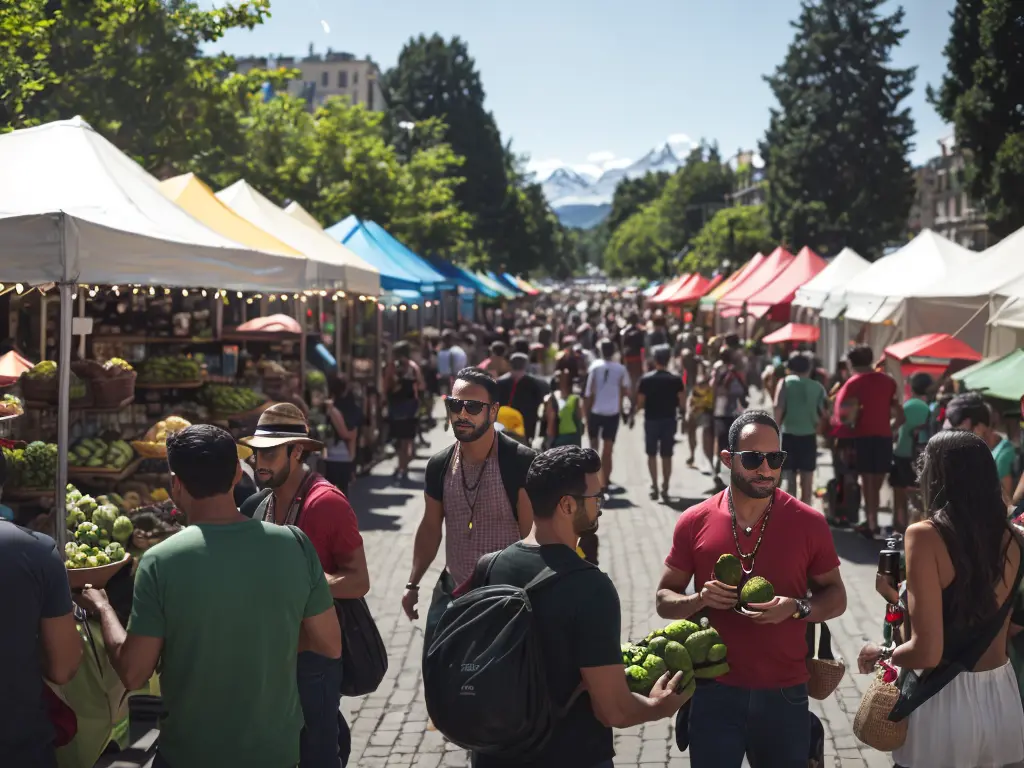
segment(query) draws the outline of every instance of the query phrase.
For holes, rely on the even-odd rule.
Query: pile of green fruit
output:
[[[138,376],[139,383],[158,384],[196,382],[201,379],[201,369],[199,363],[190,358],[179,356],[158,356],[146,360]]]
[[[75,540],[66,545],[66,564],[69,569],[95,567],[124,559],[126,553],[125,546],[132,536],[134,528],[129,518],[120,514],[119,508],[104,495],[98,499],[82,494],[73,484],[68,484],[66,491],[66,525]]]
[[[85,438],[78,441],[69,452],[68,461],[70,466],[122,470],[130,463],[134,456],[134,450],[127,442],[120,440],[108,442],[98,438]]]
[[[744,581],[744,575],[741,563],[735,555],[729,554],[722,554],[714,566],[714,575],[717,580],[726,585],[739,588],[739,609],[750,612],[749,604],[767,603],[775,598],[774,586],[762,576],[751,576]]]
[[[621,648],[627,682],[632,692],[648,695],[659,678],[666,673],[683,673],[680,693],[691,694],[695,687],[697,679],[715,679],[730,671],[726,659],[727,649],[716,630],[711,628],[707,618],[702,618],[700,624],[687,620],[674,621],[666,627],[652,632],[641,643],[625,643]]]
[[[311,390],[319,389],[326,390],[327,386],[327,377],[322,371],[314,369],[307,372],[306,377],[306,387]]]
[[[28,444],[23,453],[19,476],[19,486],[24,488],[37,489],[52,487],[56,477],[58,458],[57,448],[55,444],[45,443],[41,441],[35,441]]]
[[[26,378],[33,379],[40,379],[52,377],[56,375],[58,366],[56,362],[48,360],[44,360],[34,366],[23,374]]]
[[[18,448],[10,448],[4,447],[2,450],[7,468],[7,486],[14,488],[18,488],[22,487],[22,475],[24,467],[24,449]]]
[[[132,365],[123,359],[114,357],[107,361],[103,367],[108,376],[112,378],[123,374],[132,372],[134,369]]]
[[[243,387],[236,387],[228,385],[207,384],[203,391],[203,398],[214,413],[227,414],[242,413],[253,409],[265,403],[265,398],[251,389]]]
[[[5,416],[15,416],[24,414],[23,404],[20,398],[10,394],[5,394],[0,399],[0,417]]]

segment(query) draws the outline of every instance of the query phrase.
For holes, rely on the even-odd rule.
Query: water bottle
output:
[[[898,589],[901,573],[902,551],[902,535],[894,534],[886,539],[885,548],[879,554],[878,573],[886,577],[893,589]]]

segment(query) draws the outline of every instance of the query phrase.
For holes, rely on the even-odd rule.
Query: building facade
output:
[[[967,194],[964,176],[965,172],[965,157],[952,137],[939,141],[941,153],[914,171],[916,194],[907,226],[913,236],[924,229],[928,228],[965,247],[978,251],[984,250],[989,246],[988,231],[982,207],[973,203]]]
[[[752,150],[740,151],[730,163],[734,168],[734,188],[729,199],[734,206],[750,206],[761,205],[766,202],[767,186],[765,178],[764,164]]]
[[[306,100],[308,109],[312,110],[321,105],[330,97],[347,97],[352,104],[361,104],[371,111],[383,111],[386,105],[385,99],[380,85],[381,71],[371,59],[357,59],[353,54],[333,51],[329,48],[325,54],[316,54],[311,44],[307,57],[241,57],[236,60],[237,70],[243,74],[255,69],[298,69],[301,76],[288,84],[288,93]]]

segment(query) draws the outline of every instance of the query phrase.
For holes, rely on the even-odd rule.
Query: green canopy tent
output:
[[[954,374],[952,378],[960,383],[966,389],[981,391],[987,397],[1010,401],[1018,401],[1024,394],[1024,349],[1018,349],[1003,357],[985,359]]]

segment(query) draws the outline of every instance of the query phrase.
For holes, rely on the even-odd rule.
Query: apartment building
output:
[[[916,234],[927,227],[963,246],[980,252],[989,246],[988,229],[981,205],[975,205],[968,195],[964,181],[965,167],[965,156],[956,144],[954,137],[939,140],[940,154],[914,170],[916,193],[908,223],[911,234]]]
[[[382,111],[387,105],[380,85],[381,71],[370,58],[358,59],[351,53],[336,52],[328,48],[325,54],[317,54],[311,45],[305,57],[278,56],[274,57],[241,57],[236,60],[237,70],[242,73],[257,69],[270,69],[283,68],[300,70],[301,76],[289,83],[288,92],[306,100],[310,110],[321,105],[328,97],[346,97],[354,104],[361,104],[371,111]]]
[[[751,206],[764,204],[766,200],[767,187],[763,161],[751,150],[739,151],[730,162],[735,172],[734,189],[729,198],[734,206]]]

